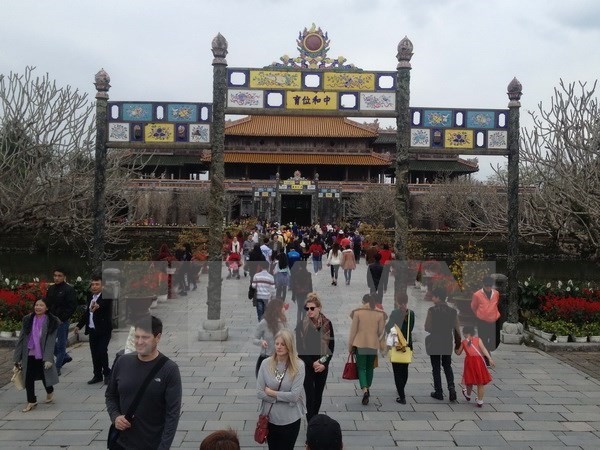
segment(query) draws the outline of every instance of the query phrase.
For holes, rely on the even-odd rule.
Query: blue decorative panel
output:
[[[428,127],[436,127],[447,128],[452,126],[452,110],[423,110],[423,126]]]
[[[152,113],[153,109],[151,103],[123,103],[122,108],[122,120],[127,121],[152,121]]]
[[[193,104],[167,104],[167,120],[170,122],[195,122],[198,120],[198,116],[197,105]]]
[[[495,113],[492,111],[467,111],[467,119],[466,124],[467,128],[487,128],[495,128]]]

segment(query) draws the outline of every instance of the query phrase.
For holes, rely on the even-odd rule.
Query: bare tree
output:
[[[70,244],[91,242],[92,221],[91,202],[93,193],[94,167],[93,151],[95,134],[93,110],[95,105],[88,103],[87,95],[68,87],[59,87],[47,75],[35,77],[33,67],[26,67],[24,74],[11,73],[7,76],[0,75],[0,234],[21,231],[43,233],[50,237],[50,242],[62,241]],[[116,224],[115,216],[127,207],[127,200],[123,194],[128,175],[122,168],[120,154],[112,154],[109,159],[109,170],[107,174],[107,220]],[[109,232],[109,243],[119,243],[118,225]]]
[[[596,93],[597,81],[590,87],[584,82],[566,84],[561,80],[558,88],[555,88],[549,109],[545,109],[541,102],[538,107],[539,111],[530,113],[534,124],[532,131],[525,130],[521,150],[521,161],[525,170],[533,174],[536,184],[535,194],[527,197],[528,216],[526,221],[530,227],[552,238],[563,251],[575,255],[596,260],[600,259],[600,114]]]
[[[378,184],[373,186],[369,186],[363,193],[353,196],[349,203],[349,215],[352,217],[373,225],[379,225],[392,226],[394,215],[394,200],[395,191],[393,185]]]
[[[539,242],[539,236],[544,236],[552,241],[565,253],[574,256],[596,260],[600,260],[600,118],[597,98],[595,94],[597,82],[590,87],[585,83],[565,84],[561,79],[559,87],[555,89],[549,109],[540,103],[536,112],[530,112],[533,122],[532,130],[523,129],[520,156],[520,207],[519,230],[521,237],[529,242]],[[494,175],[486,182],[468,180],[444,181],[435,185],[429,195],[424,196],[415,212],[420,219],[441,222],[452,228],[503,232],[507,231],[506,167],[496,167]]]

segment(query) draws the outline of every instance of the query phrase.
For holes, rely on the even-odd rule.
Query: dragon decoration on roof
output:
[[[347,59],[341,55],[336,58],[330,58],[327,56],[330,41],[326,32],[325,33],[313,23],[310,29],[305,28],[299,35],[297,41],[297,50],[300,52],[300,56],[293,58],[286,54],[279,58],[281,62],[273,62],[271,66],[267,66],[267,68],[281,68],[285,67],[294,68],[325,69],[347,69],[358,70],[353,64],[345,64]]]

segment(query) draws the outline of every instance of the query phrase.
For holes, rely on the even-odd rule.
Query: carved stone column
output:
[[[522,84],[514,77],[508,86],[509,107],[508,122],[508,238],[507,261],[507,273],[508,281],[507,286],[508,308],[507,321],[503,324],[502,335],[502,342],[509,344],[520,344],[523,340],[523,326],[519,323],[518,308],[518,270],[519,250],[518,246],[519,232],[518,222],[519,218],[519,162],[520,128],[520,100],[522,93]]]
[[[209,262],[209,273],[207,291],[207,303],[208,307],[207,318],[199,332],[199,340],[226,340],[228,336],[228,329],[220,316],[221,308],[222,272],[222,249],[224,206],[224,143],[225,113],[227,90],[227,65],[226,56],[228,52],[228,44],[225,38],[220,33],[212,40],[213,63],[213,122],[211,134],[212,153],[210,167],[210,196],[208,216],[209,233],[208,240]]]
[[[398,45],[397,86],[396,95],[397,126],[395,172],[395,196],[394,200],[395,222],[394,252],[398,261],[406,261],[407,257],[406,250],[406,240],[408,236],[408,221],[409,199],[408,182],[409,160],[410,134],[410,74],[411,66],[410,61],[413,54],[413,43],[405,36]],[[406,288],[407,282],[406,278],[407,274],[404,269],[396,272],[394,291],[396,293]]]
[[[314,178],[315,191],[313,194],[313,198],[311,208],[311,225],[312,225],[318,222],[319,214],[319,174],[315,171]]]
[[[102,264],[105,256],[106,232],[105,224],[106,218],[105,192],[106,188],[107,147],[108,133],[108,101],[109,97],[108,92],[110,88],[110,78],[107,72],[102,69],[95,75],[95,86],[97,91],[96,98],[96,135],[95,158],[94,194],[92,207],[93,215],[92,264],[94,273],[101,273],[102,269]]]

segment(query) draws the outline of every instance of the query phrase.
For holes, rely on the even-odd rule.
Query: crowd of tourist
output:
[[[477,319],[479,337],[472,326],[461,329],[456,310],[446,303],[446,292],[441,286],[432,291],[432,304],[423,320],[409,308],[406,290],[395,293],[393,309],[388,313],[383,310],[382,299],[388,287],[394,255],[387,245],[366,244],[358,231],[332,227],[263,227],[259,225],[246,235],[232,236],[224,243],[223,257],[229,279],[246,279],[258,321],[252,341],[259,348],[255,371],[260,414],[268,416],[268,448],[278,450],[293,449],[299,435],[302,418],[308,424],[306,441],[307,449],[342,448],[340,424],[320,412],[335,345],[334,322],[327,317],[326,300],[313,284],[312,275],[321,272],[323,260],[330,269],[331,286],[336,287],[341,266],[347,286],[352,280],[352,272],[363,257],[368,264],[366,286],[370,293],[363,294],[361,304],[352,309],[347,351],[355,356],[362,405],[369,405],[375,370],[380,356],[413,350],[413,329],[420,319],[426,332],[425,349],[431,363],[434,390],[429,394],[436,400],[444,400],[441,372],[443,368],[449,401],[457,401],[457,391],[451,364],[451,353],[466,354],[462,379],[462,394],[468,402],[476,390],[475,404],[482,408],[485,386],[492,380],[488,368],[496,365],[490,354],[499,345],[496,337],[499,297],[488,276],[483,279],[483,287],[473,294],[472,307]],[[94,277],[86,307],[77,328],[85,327],[90,336],[94,378],[89,383],[104,382],[108,385],[106,397],[111,421],[117,432],[112,448],[126,448],[132,442],[143,442],[150,448],[169,448],[176,429],[181,401],[181,382],[177,365],[157,350],[163,328],[160,319],[150,317],[132,327],[135,352],[120,357],[108,368],[106,350],[110,337],[106,338],[103,325],[111,306],[101,298],[101,279]],[[46,298],[36,302],[34,311],[24,318],[22,330],[14,355],[15,365],[24,372],[28,403],[22,412],[30,412],[37,404],[34,388],[34,380],[42,380],[47,393],[46,402],[54,401],[54,386],[59,382],[60,366],[68,362],[68,355],[62,345],[60,313],[71,306],[71,292],[61,269],[54,272],[58,281]],[[176,263],[193,262],[194,256],[189,245],[172,255],[166,245],[161,247],[159,258],[170,262],[180,271],[174,282],[181,296],[197,288],[198,273]],[[139,400],[134,394],[147,388],[143,378],[153,376],[156,369],[168,385],[165,392],[149,387],[159,407],[145,418],[145,407],[139,407],[135,422],[130,419]],[[406,405],[410,358],[391,358],[398,403]],[[239,439],[233,430],[221,430],[206,438],[200,449],[239,448]],[[288,317],[287,295],[298,306],[295,324]]]

